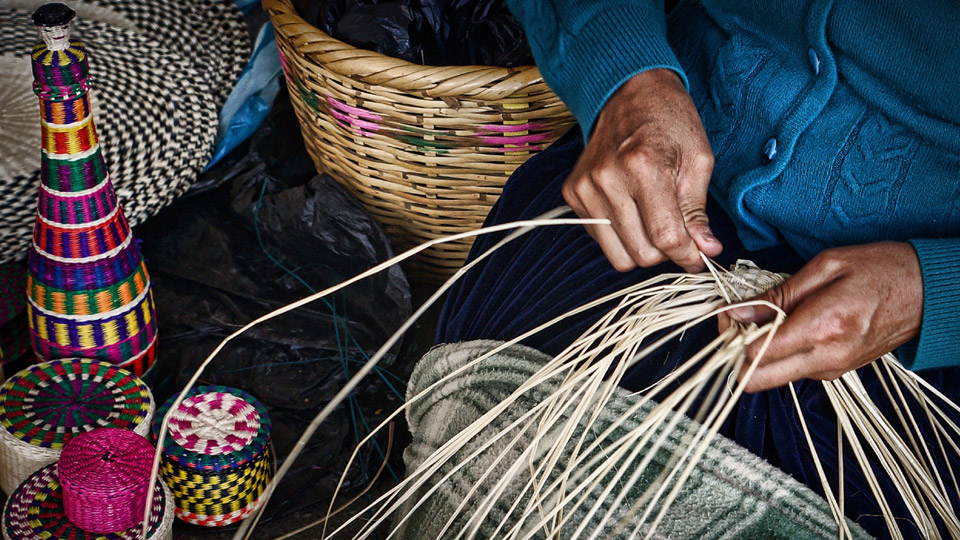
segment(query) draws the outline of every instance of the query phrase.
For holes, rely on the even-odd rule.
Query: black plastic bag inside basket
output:
[[[334,37],[357,47],[376,51],[386,55],[424,65],[483,65],[509,67],[532,64],[533,60],[521,26],[510,12],[504,0],[394,0],[390,1],[366,0],[294,0],[298,11],[307,21]]]

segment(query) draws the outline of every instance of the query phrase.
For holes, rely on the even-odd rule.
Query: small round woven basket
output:
[[[77,435],[102,427],[129,429],[144,437],[148,435],[154,408],[153,396],[145,383],[130,373],[111,364],[84,359],[67,359],[33,365],[14,375],[0,387],[0,487],[8,495],[30,475],[45,465],[56,462],[66,444]]]
[[[59,480],[57,464],[52,464],[41,469],[25,480],[9,497],[3,510],[3,536],[5,540],[138,540],[142,538],[140,524],[123,531],[106,534],[89,532],[79,528],[67,518],[64,506],[64,493]],[[147,540],[172,540],[174,511],[172,495],[161,481],[156,487],[152,501],[153,506]]]
[[[87,532],[110,533],[127,530],[142,522],[143,509],[147,501],[147,490],[152,473],[154,448],[144,437],[130,430],[114,428],[100,428],[76,436],[66,446],[58,460],[59,480],[63,491],[64,507],[69,520]]]
[[[263,7],[271,16],[287,81],[308,150],[320,172],[326,172],[345,185],[384,226],[398,249],[406,249],[422,242],[480,227],[506,180],[518,166],[559,137],[575,123],[573,117],[532,66],[505,68],[481,66],[423,66],[354,47],[331,37],[299,17],[291,0],[263,0]],[[426,249],[410,266],[421,278],[442,279],[460,267],[473,241],[468,240]]]
[[[230,525],[250,515],[258,506],[260,497],[273,475],[274,466],[270,443],[270,420],[266,408],[257,400],[241,390],[220,386],[200,386],[191,391],[176,410],[171,412],[176,395],[159,407],[153,426],[153,436],[157,439],[165,415],[170,414],[169,431],[164,440],[160,474],[174,495],[177,518],[192,524],[213,527]]]

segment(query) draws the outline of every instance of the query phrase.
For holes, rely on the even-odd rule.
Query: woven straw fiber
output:
[[[563,134],[575,122],[571,114],[550,90],[535,67],[502,68],[481,66],[423,66],[356,48],[328,36],[298,16],[291,0],[262,0],[274,26],[286,78],[308,150],[319,172],[326,172],[346,186],[382,224],[399,250],[432,239],[469,230],[480,226],[509,176],[519,165]],[[420,277],[438,279],[449,275],[462,264],[472,240],[429,248],[411,266]]]

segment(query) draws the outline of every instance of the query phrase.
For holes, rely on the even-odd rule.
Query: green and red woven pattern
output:
[[[52,222],[75,225],[79,225],[107,218],[117,205],[115,194],[112,189],[106,189],[110,184],[102,181],[98,189],[87,190],[86,194],[73,194],[74,196],[67,198],[52,195],[50,189],[40,189],[39,206],[41,215],[52,217]],[[48,177],[48,180],[55,182],[52,178]],[[78,166],[74,162],[71,166]]]
[[[107,177],[106,165],[99,151],[88,155],[74,156],[70,159],[47,156],[41,160],[41,173],[42,187],[46,187],[51,194],[59,196],[66,203],[74,203],[74,197],[78,197],[98,187],[104,187],[104,181]],[[71,196],[64,198],[65,193]]]
[[[9,499],[4,509],[3,520],[4,536],[9,539],[24,540],[132,540],[140,538],[141,528],[139,524],[119,533],[101,534],[92,533],[82,530],[68,520],[64,509],[63,492],[58,476],[56,464],[41,469],[31,476],[16,489]],[[152,539],[163,522],[166,509],[166,496],[161,485],[157,484],[152,501],[152,509],[148,537]]]
[[[71,41],[66,37],[43,36],[49,42],[35,46],[32,57],[35,91],[40,98],[41,126],[41,180],[33,240],[28,259],[29,282],[27,286],[28,312],[32,346],[40,361],[74,357],[96,359],[131,368],[139,375],[149,369],[156,357],[157,327],[149,277],[143,264],[142,256],[118,201],[99,145],[88,94],[87,52],[80,41]]]
[[[58,450],[78,434],[100,427],[134,429],[146,421],[152,400],[146,384],[129,373],[110,364],[83,359],[69,359],[34,365],[18,373],[6,381],[0,389],[0,426],[17,439],[32,445]]]

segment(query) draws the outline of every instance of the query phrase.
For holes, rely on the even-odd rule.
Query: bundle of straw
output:
[[[365,508],[374,516],[354,538],[365,538],[392,520],[389,537],[395,537],[426,489],[435,489],[493,445],[485,443],[465,453],[496,419],[520,401],[537,396],[521,416],[488,439],[506,442],[484,460],[489,466],[464,493],[461,506],[435,538],[550,538],[652,537],[733,409],[785,314],[760,327],[734,324],[658,384],[638,394],[637,399],[607,424],[600,425],[625,372],[663,344],[738,304],[777,306],[749,299],[784,278],[742,263],[730,273],[708,261],[708,273],[664,275],[601,298],[515,338],[476,359],[476,363],[575,314],[612,302],[617,305],[558,356],[546,363],[523,384],[425,458],[405,480]],[[950,538],[960,538],[960,523],[951,505],[948,486],[958,490],[954,470],[939,471],[936,457],[960,454],[960,428],[950,420],[948,409],[960,409],[888,354],[873,365],[898,416],[885,419],[854,371],[824,385],[838,417],[838,442],[852,447],[856,463],[842,463],[836,468],[861,467],[881,508],[892,537],[902,538],[897,520],[876,480],[880,470],[898,486],[914,523],[929,538],[941,538],[941,528]],[[265,491],[263,506],[237,532],[234,539],[248,538],[274,489],[322,421],[338,406],[414,322],[457,279],[496,250],[535,226],[609,223],[605,220],[553,219],[570,209],[562,207],[535,220],[499,225],[426,243],[347,281],[259,318],[230,336],[210,355],[187,385],[187,391],[226,343],[259,323],[323,297],[435,244],[463,237],[517,229],[451,277],[385,344],[314,419]],[[808,431],[796,393],[792,395],[818,468],[827,504],[841,539],[862,536],[843,516],[843,492],[834,494]],[[409,398],[407,404],[387,418],[361,445],[458,371]],[[505,502],[510,518],[489,531],[483,527]],[[933,440],[921,436],[915,411],[922,411],[923,420],[934,428]],[[760,341],[760,354],[748,362],[745,347]],[[624,432],[597,454],[612,429]],[[572,519],[571,507],[585,510],[585,518]],[[159,449],[168,429],[165,421],[160,433]],[[641,493],[624,502],[639,484]],[[585,537],[589,523],[600,523]],[[666,450],[670,459],[657,461]],[[280,538],[305,531],[306,527]]]

